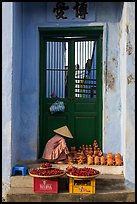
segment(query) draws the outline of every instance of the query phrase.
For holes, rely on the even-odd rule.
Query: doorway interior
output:
[[[73,136],[73,139],[66,138],[67,145],[68,147],[75,146],[78,148],[83,144],[92,144],[95,138],[102,149],[102,41],[103,27],[77,27],[75,28],[43,28],[39,29],[40,37],[40,90],[39,131],[39,157],[41,157],[46,143],[54,134],[53,130],[65,125],[68,126]],[[57,101],[64,101],[65,108],[65,112],[57,112],[51,115],[50,106]]]

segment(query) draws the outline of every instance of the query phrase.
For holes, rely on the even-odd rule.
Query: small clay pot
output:
[[[95,144],[94,147],[97,148],[98,148],[98,144]]]
[[[82,145],[82,149],[84,152],[85,148],[85,145]]]
[[[94,155],[97,156],[98,155],[98,151],[96,150],[94,150]]]
[[[82,153],[80,156],[79,154],[79,159],[84,159],[85,157]]]
[[[93,146],[89,145],[89,149],[93,148],[91,147]]]
[[[80,152],[82,150],[82,146],[80,146],[79,148]]]
[[[84,162],[84,160],[83,159],[79,159],[78,162],[78,164],[83,164]]]
[[[72,155],[68,155],[68,160],[72,160],[73,158],[73,156]]]
[[[88,153],[88,155],[93,155],[93,151],[91,150],[89,150]]]
[[[111,159],[109,158],[114,159],[114,156],[111,152],[107,154],[106,159]]]
[[[97,145],[97,141],[95,139],[93,142],[93,146],[95,146],[96,143]]]
[[[120,153],[116,153],[115,155],[115,159],[122,159],[122,157]]]
[[[100,158],[103,154],[104,153],[100,150],[99,149],[98,155]]]
[[[106,160],[104,156],[101,156],[100,159],[100,163],[101,165],[105,165],[106,164]]]
[[[98,151],[97,147],[95,145],[93,148],[94,152],[96,149]]]
[[[123,164],[123,163],[122,159],[118,158],[116,159],[115,160],[115,166],[122,166]]]
[[[85,148],[88,149],[89,147],[89,145],[85,145]]]
[[[100,161],[99,156],[95,156],[94,159],[94,163],[95,165],[99,165],[100,163]]]
[[[111,166],[114,165],[114,159],[112,158],[107,158],[107,166]]]
[[[73,160],[68,160],[68,164],[71,165],[73,165]]]
[[[87,164],[89,165],[93,165],[94,161],[92,156],[90,155],[88,155],[87,158]]]
[[[86,156],[88,154],[89,150],[86,146],[85,152]]]

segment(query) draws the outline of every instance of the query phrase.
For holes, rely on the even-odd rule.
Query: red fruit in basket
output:
[[[52,164],[48,163],[45,163],[41,165],[41,168],[48,168],[52,167]]]
[[[45,176],[59,175],[64,173],[64,171],[56,168],[51,168],[53,169],[34,169],[30,171],[30,174],[34,175]]]
[[[68,174],[78,176],[91,176],[95,175],[99,173],[99,171],[94,169],[85,167],[81,168],[75,168],[77,167],[73,168],[72,169],[72,170],[67,171]]]

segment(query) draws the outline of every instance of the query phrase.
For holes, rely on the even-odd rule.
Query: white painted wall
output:
[[[12,69],[13,63],[12,59],[13,55],[13,43],[12,38],[13,26],[12,28],[13,22],[13,13],[12,6],[13,6],[12,2],[2,2],[2,187],[3,191],[2,193],[4,197],[5,195],[8,190],[10,186],[10,180],[11,160],[11,122],[12,114],[11,109],[12,103],[11,105],[12,99]]]
[[[125,93],[126,99],[124,103],[123,101],[124,108],[125,106],[125,111],[124,115],[125,123],[123,128],[125,128],[124,147],[124,155],[125,169],[124,173],[128,185],[128,182],[132,182],[131,187],[133,183],[135,188],[135,2],[126,2],[124,7],[125,17],[125,28],[123,31],[126,36],[126,39],[124,44],[125,46],[125,59],[126,65],[122,68],[124,69],[125,67],[126,74],[126,78],[125,83],[126,89]]]

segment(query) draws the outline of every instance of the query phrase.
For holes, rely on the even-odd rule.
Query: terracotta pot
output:
[[[73,161],[68,161],[68,163],[69,165],[73,165]]]
[[[80,146],[79,148],[80,152],[82,150],[82,146]]]
[[[88,156],[87,157],[87,164],[89,165],[93,165],[94,161],[92,156],[90,155]]]
[[[82,145],[82,149],[84,152],[85,148],[85,145]]]
[[[70,155],[68,155],[68,160],[72,160],[73,157]]]
[[[105,165],[106,164],[106,160],[104,156],[102,156],[101,155],[100,160],[101,165]]]
[[[112,158],[107,158],[107,165],[109,166],[114,165],[114,159]]]
[[[98,155],[98,151],[96,150],[94,150],[94,154],[95,156]]]
[[[122,166],[123,164],[123,163],[122,159],[118,158],[116,159],[115,160],[115,166]]]
[[[96,146],[94,146],[93,148],[94,152],[96,149],[98,151]]]
[[[97,156],[95,156],[94,159],[94,163],[95,165],[99,165],[100,161],[99,157]]]
[[[113,160],[114,158],[114,156],[111,152],[107,154],[106,159],[112,158]]]
[[[104,153],[100,150],[99,149],[98,155],[100,158],[103,154]]]
[[[85,152],[86,156],[88,154],[89,150],[86,146]]]
[[[93,146],[89,145],[89,149],[93,148],[91,147]]]
[[[83,159],[79,159],[78,162],[78,164],[83,164],[84,162],[84,160]]]
[[[98,148],[98,144],[95,144],[94,147],[97,148]]]
[[[84,159],[84,156],[80,154],[79,157],[79,159]]]
[[[122,159],[122,157],[120,153],[116,153],[115,155],[115,159]]]
[[[91,150],[89,150],[88,153],[88,155],[93,155],[93,151]]]
[[[98,143],[97,142],[95,139],[93,142],[93,146]]]

